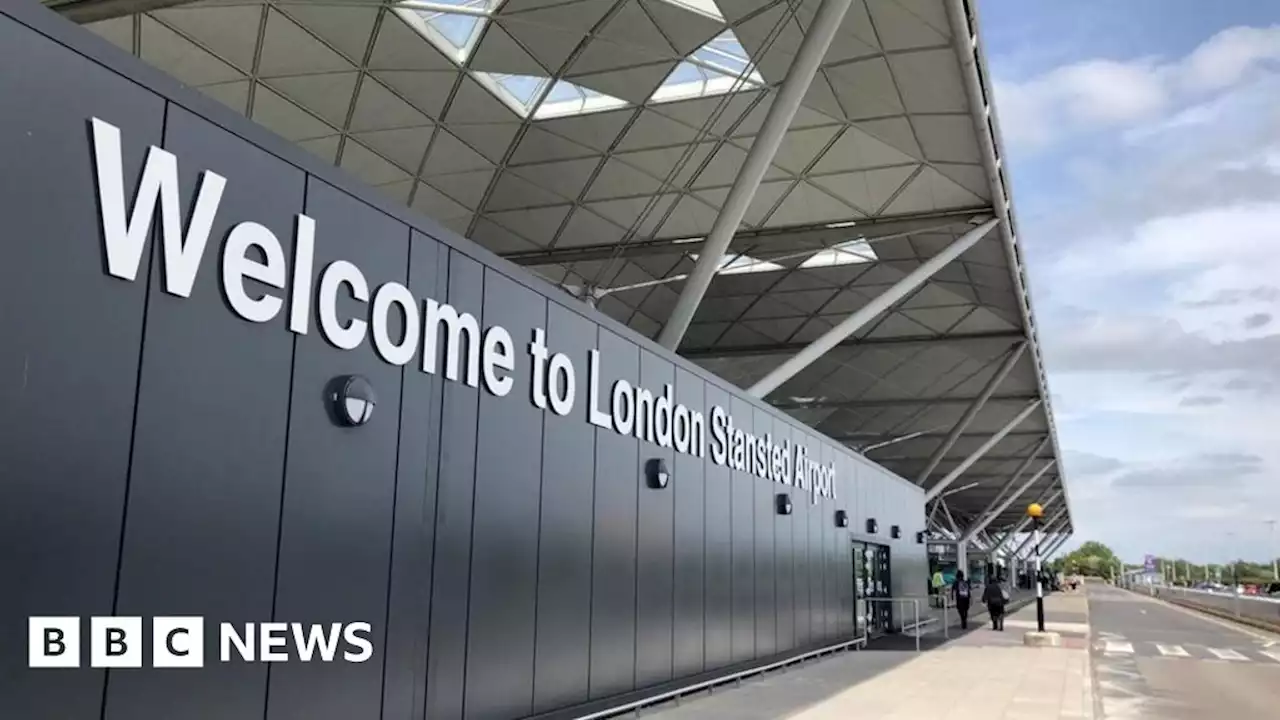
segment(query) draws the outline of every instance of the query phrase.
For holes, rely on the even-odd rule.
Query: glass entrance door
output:
[[[852,551],[855,595],[855,626],[858,634],[879,635],[888,632],[892,626],[892,603],[868,601],[868,598],[891,598],[890,549],[886,546],[854,541]]]

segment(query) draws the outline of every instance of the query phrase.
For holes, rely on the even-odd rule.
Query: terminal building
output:
[[[16,0],[0,5],[0,378],[0,553],[9,581],[0,597],[0,718],[351,720],[585,718],[727,675],[902,629],[890,598],[925,598],[935,571],[1008,574],[1031,552],[1027,503],[1045,506],[1043,551],[1072,534],[1071,515],[974,4],[965,0]],[[263,662],[225,653],[221,628],[273,623],[367,625],[368,657]],[[132,618],[203,617],[203,667],[160,668],[150,634],[140,638],[139,668],[98,664],[90,617]],[[40,636],[29,618],[81,619],[77,666],[30,669]]]

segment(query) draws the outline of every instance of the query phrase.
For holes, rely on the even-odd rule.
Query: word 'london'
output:
[[[289,294],[288,328],[296,334],[308,334],[313,301],[321,334],[340,350],[356,349],[371,335],[374,349],[385,362],[400,366],[410,363],[421,349],[420,370],[434,375],[442,358],[444,378],[505,397],[514,386],[515,346],[508,330],[493,324],[482,331],[474,315],[429,298],[420,303],[405,285],[388,281],[370,293],[369,283],[358,267],[342,259],[328,264],[319,275],[319,289],[313,293],[315,220],[299,213],[295,221],[294,254],[291,273],[278,238],[262,224],[241,221],[228,231],[221,260],[221,284],[230,308],[245,320],[261,324],[277,318],[285,304],[270,288]],[[92,117],[92,149],[107,273],[134,282],[159,204],[164,291],[181,298],[190,296],[227,180],[210,170],[203,170],[183,233],[176,156],[161,148],[150,146],[131,212],[127,218],[120,131],[111,124]],[[702,459],[707,452],[708,434],[704,415],[675,401],[669,383],[658,396],[621,378],[615,382],[607,396],[601,395],[599,350],[588,352],[588,422]],[[801,445],[749,433],[735,427],[732,417],[718,405],[710,407],[710,455],[714,463],[770,480],[808,490],[814,503],[820,497],[834,498],[834,463],[821,464]],[[563,417],[574,409],[577,381],[572,360],[548,349],[544,329],[535,327],[529,347],[531,403]],[[357,303],[369,305],[368,318],[338,316],[339,291]],[[245,281],[256,281],[256,293]]]

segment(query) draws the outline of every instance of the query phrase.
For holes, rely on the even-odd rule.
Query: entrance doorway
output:
[[[888,546],[854,541],[852,548],[855,600],[855,627],[858,634],[865,634],[873,636],[885,634],[892,628],[892,604],[888,602],[869,602],[868,598],[891,598],[890,550]]]

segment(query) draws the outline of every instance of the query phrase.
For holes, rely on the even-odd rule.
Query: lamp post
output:
[[[1280,558],[1277,557],[1274,538],[1276,523],[1276,519],[1271,519],[1264,522],[1269,526],[1268,543],[1268,553],[1272,555],[1272,559],[1273,581],[1280,582]]]
[[[1026,512],[1033,524],[1033,536],[1036,585],[1036,604],[1037,630],[1041,633],[1045,633],[1045,624],[1043,594],[1041,542],[1041,529],[1043,514],[1043,507],[1035,502],[1027,506]]]

